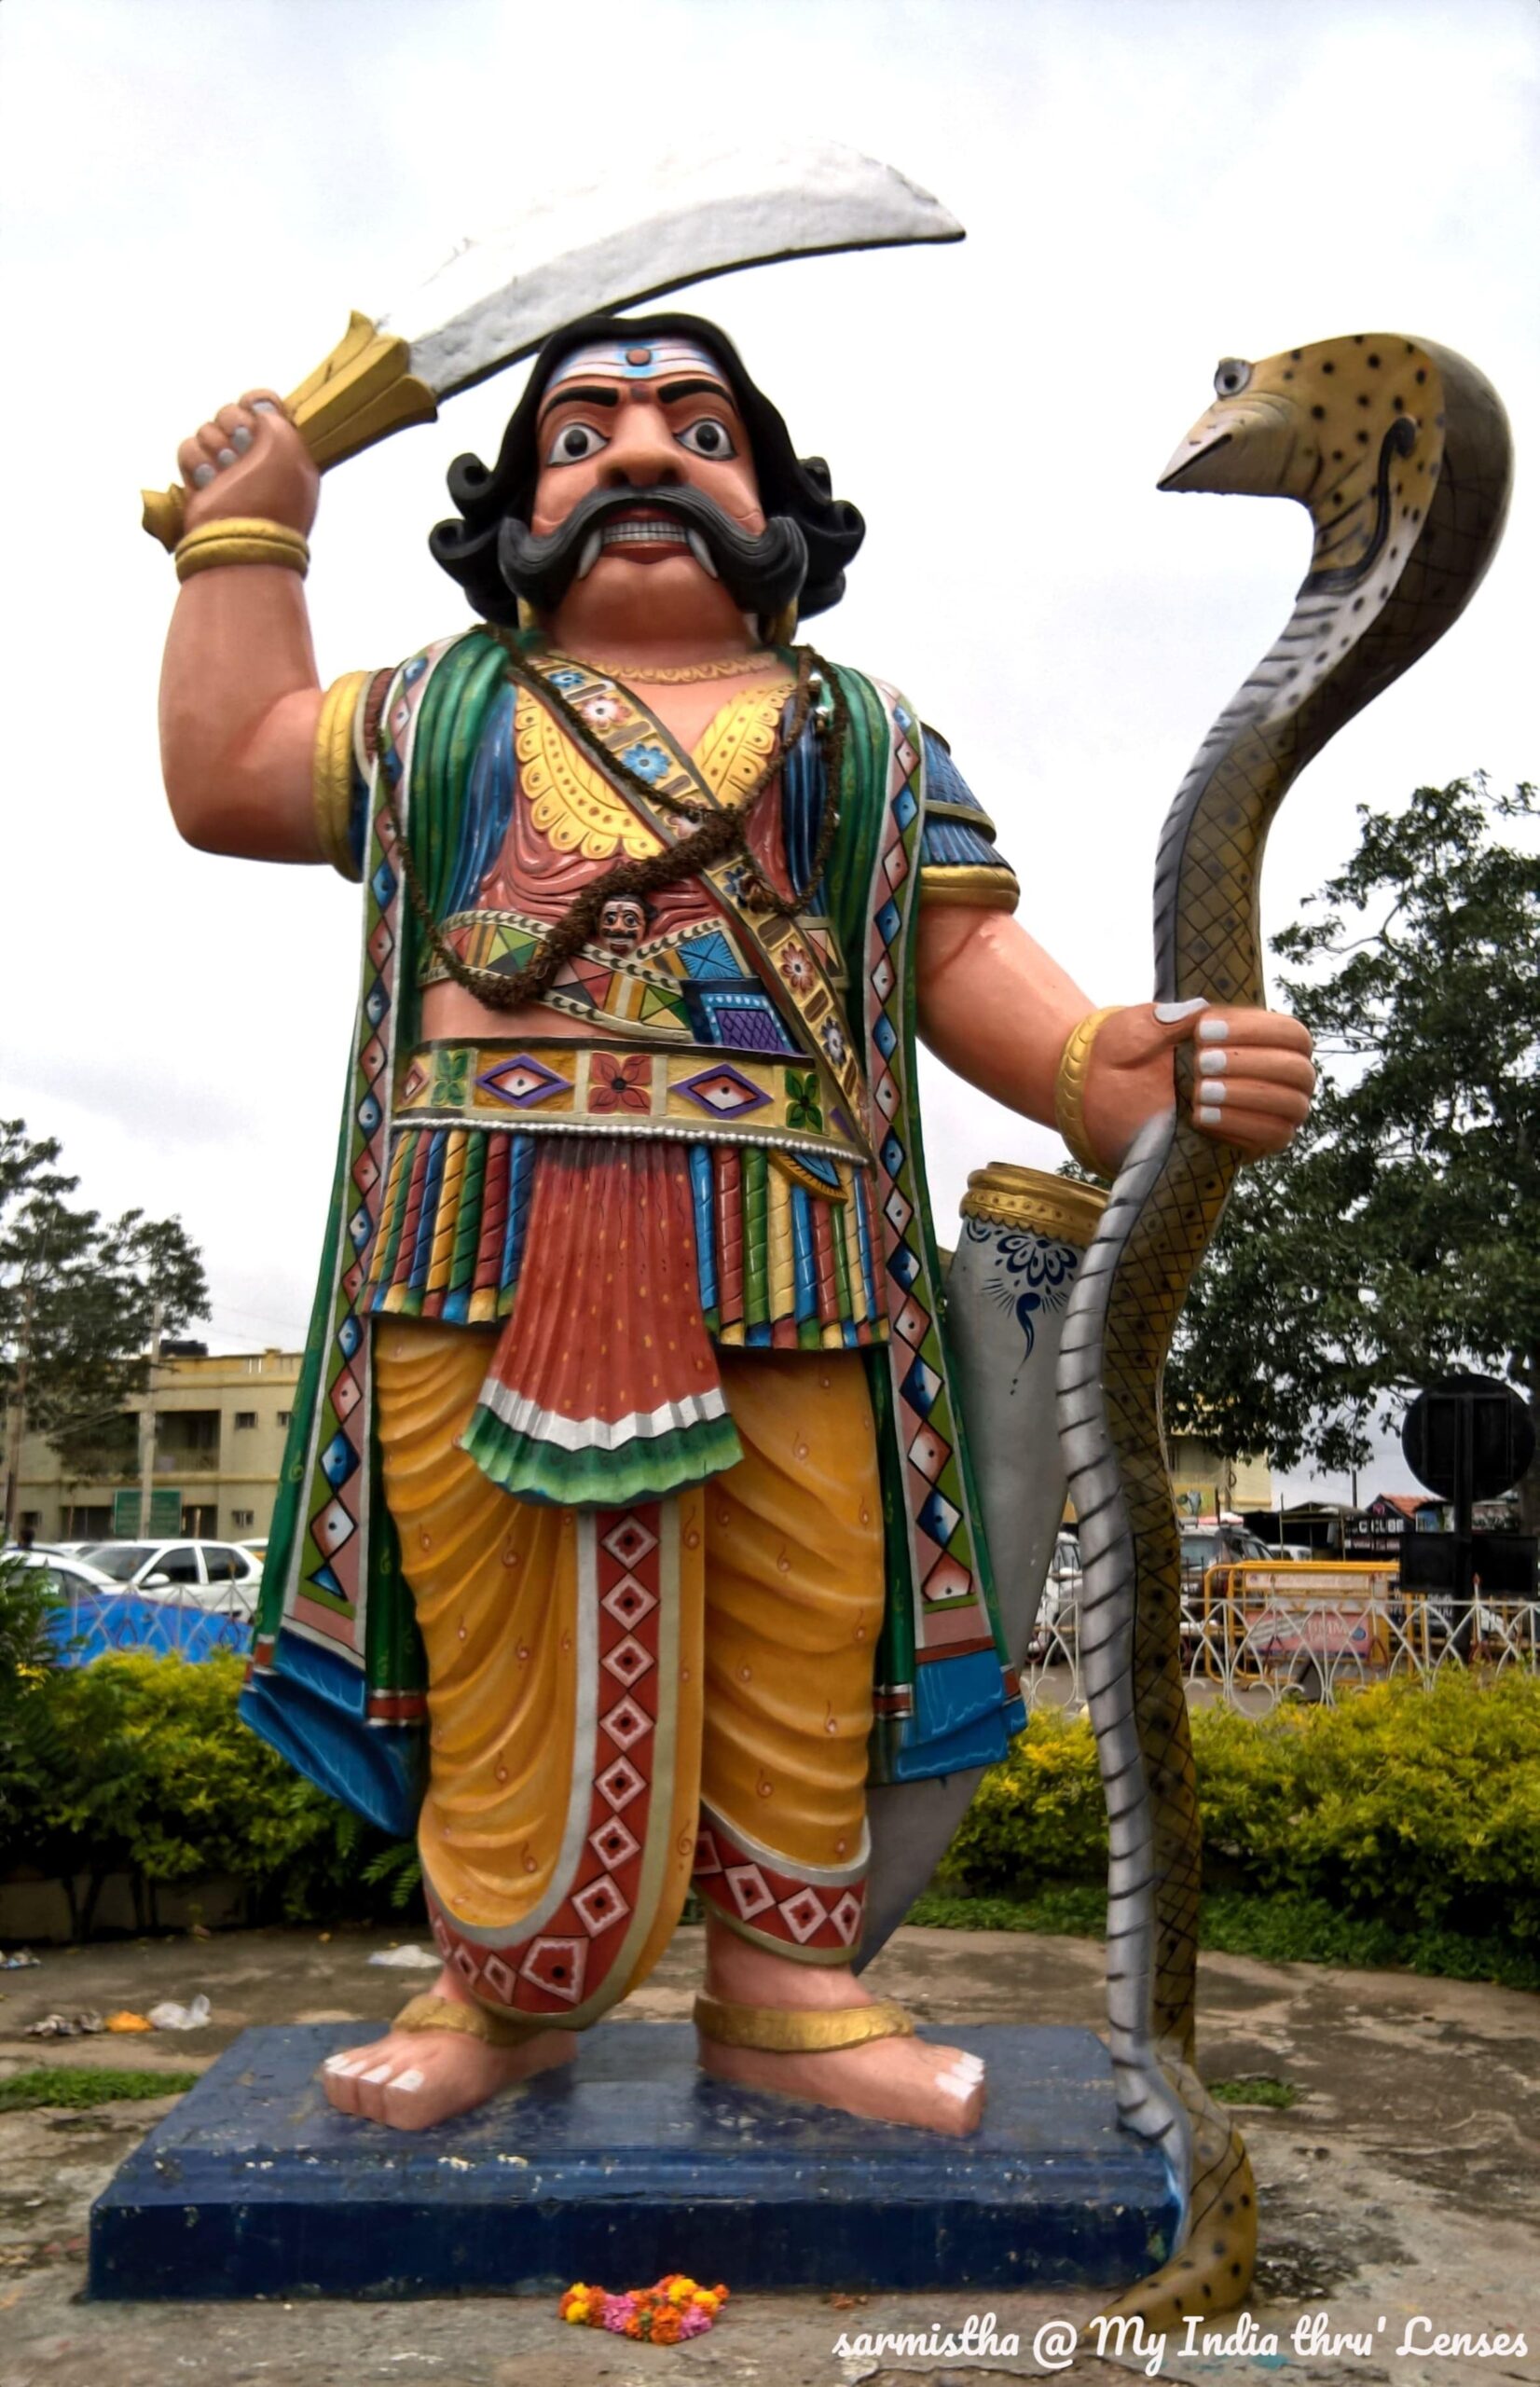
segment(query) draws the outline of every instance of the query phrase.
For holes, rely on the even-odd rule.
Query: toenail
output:
[[[978,2084],[974,2080],[948,2072],[938,2075],[938,2087],[960,2100],[969,2098],[974,2092]]]
[[[389,2081],[392,2075],[392,2066],[388,2062],[363,2075],[365,2085],[377,2085]]]
[[[355,2068],[351,2060],[343,2054],[337,2054],[326,2060],[324,2070],[330,2074],[349,2074]]]
[[[398,2077],[393,2084],[399,2090],[415,2093],[423,2084],[425,2075],[414,2068],[405,2072]]]

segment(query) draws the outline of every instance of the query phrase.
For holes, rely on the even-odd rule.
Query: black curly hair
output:
[[[541,404],[557,367],[574,349],[608,338],[641,342],[664,338],[685,338],[710,352],[722,369],[749,436],[764,515],[794,521],[805,543],[808,567],[796,601],[804,617],[832,608],[844,593],[846,568],[859,548],[866,529],[854,504],[832,497],[830,471],[821,457],[797,458],[781,415],[750,379],[734,345],[715,324],[687,313],[668,312],[635,317],[603,311],[580,319],[552,336],[539,352],[526,390],[509,421],[495,464],[489,468],[474,454],[461,455],[449,468],[447,485],[459,515],[435,526],[428,542],[434,559],[459,583],[481,619],[510,626],[517,620],[517,600],[499,564],[499,533],[505,519],[529,519],[541,462],[534,432]]]

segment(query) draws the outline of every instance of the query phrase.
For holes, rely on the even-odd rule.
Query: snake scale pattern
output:
[[[1081,1658],[1109,1814],[1108,2036],[1121,2123],[1164,2151],[1183,2208],[1177,2246],[1162,2267],[1108,2308],[1161,2329],[1241,2303],[1250,2285],[1258,2236],[1250,2161],[1232,2121],[1205,2092],[1196,2067],[1195,2012],[1200,1824],[1179,1642],[1180,1552],[1160,1415],[1161,1375],[1183,1300],[1231,1191],[1236,1155],[1188,1125],[1192,1047],[1181,1046],[1176,1068],[1177,1108],[1142,1131],[1117,1180],[1066,1320],[1059,1372],[1059,1422],[1082,1543]],[[1400,336],[1364,334],[1294,350],[1255,365],[1226,359],[1216,376],[1216,401],[1177,451],[1160,486],[1292,497],[1309,507],[1315,531],[1312,562],[1286,628],[1214,724],[1181,786],[1161,836],[1155,892],[1156,1000],[1263,1001],[1258,886],[1266,831],[1294,778],[1341,725],[1401,675],[1454,622],[1478,584],[1501,536],[1512,468],[1507,422],[1492,386],[1461,356]]]

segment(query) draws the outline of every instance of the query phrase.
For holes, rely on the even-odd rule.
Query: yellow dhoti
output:
[[[431,1760],[419,1839],[435,1937],[476,1997],[560,2027],[584,2028],[643,1980],[672,1933],[694,1873],[702,1896],[731,1927],[781,1953],[813,1962],[846,1963],[859,1938],[867,1849],[863,1800],[875,1649],[883,1613],[883,1530],[874,1434],[862,1361],[857,1353],[720,1352],[723,1384],[745,1456],[736,1466],[676,1495],[615,1510],[561,1509],[517,1500],[498,1489],[455,1444],[477,1404],[494,1333],[381,1319],[375,1335],[375,1366],[386,1492],[428,1657]]]

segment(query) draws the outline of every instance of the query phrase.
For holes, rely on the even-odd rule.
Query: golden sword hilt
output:
[[[354,310],[342,340],[284,402],[290,418],[323,472],[406,426],[436,420],[437,403],[433,391],[411,374],[409,344],[398,336],[382,334],[369,317]],[[186,491],[175,483],[165,490],[143,490],[143,528],[171,551],[183,536]]]

